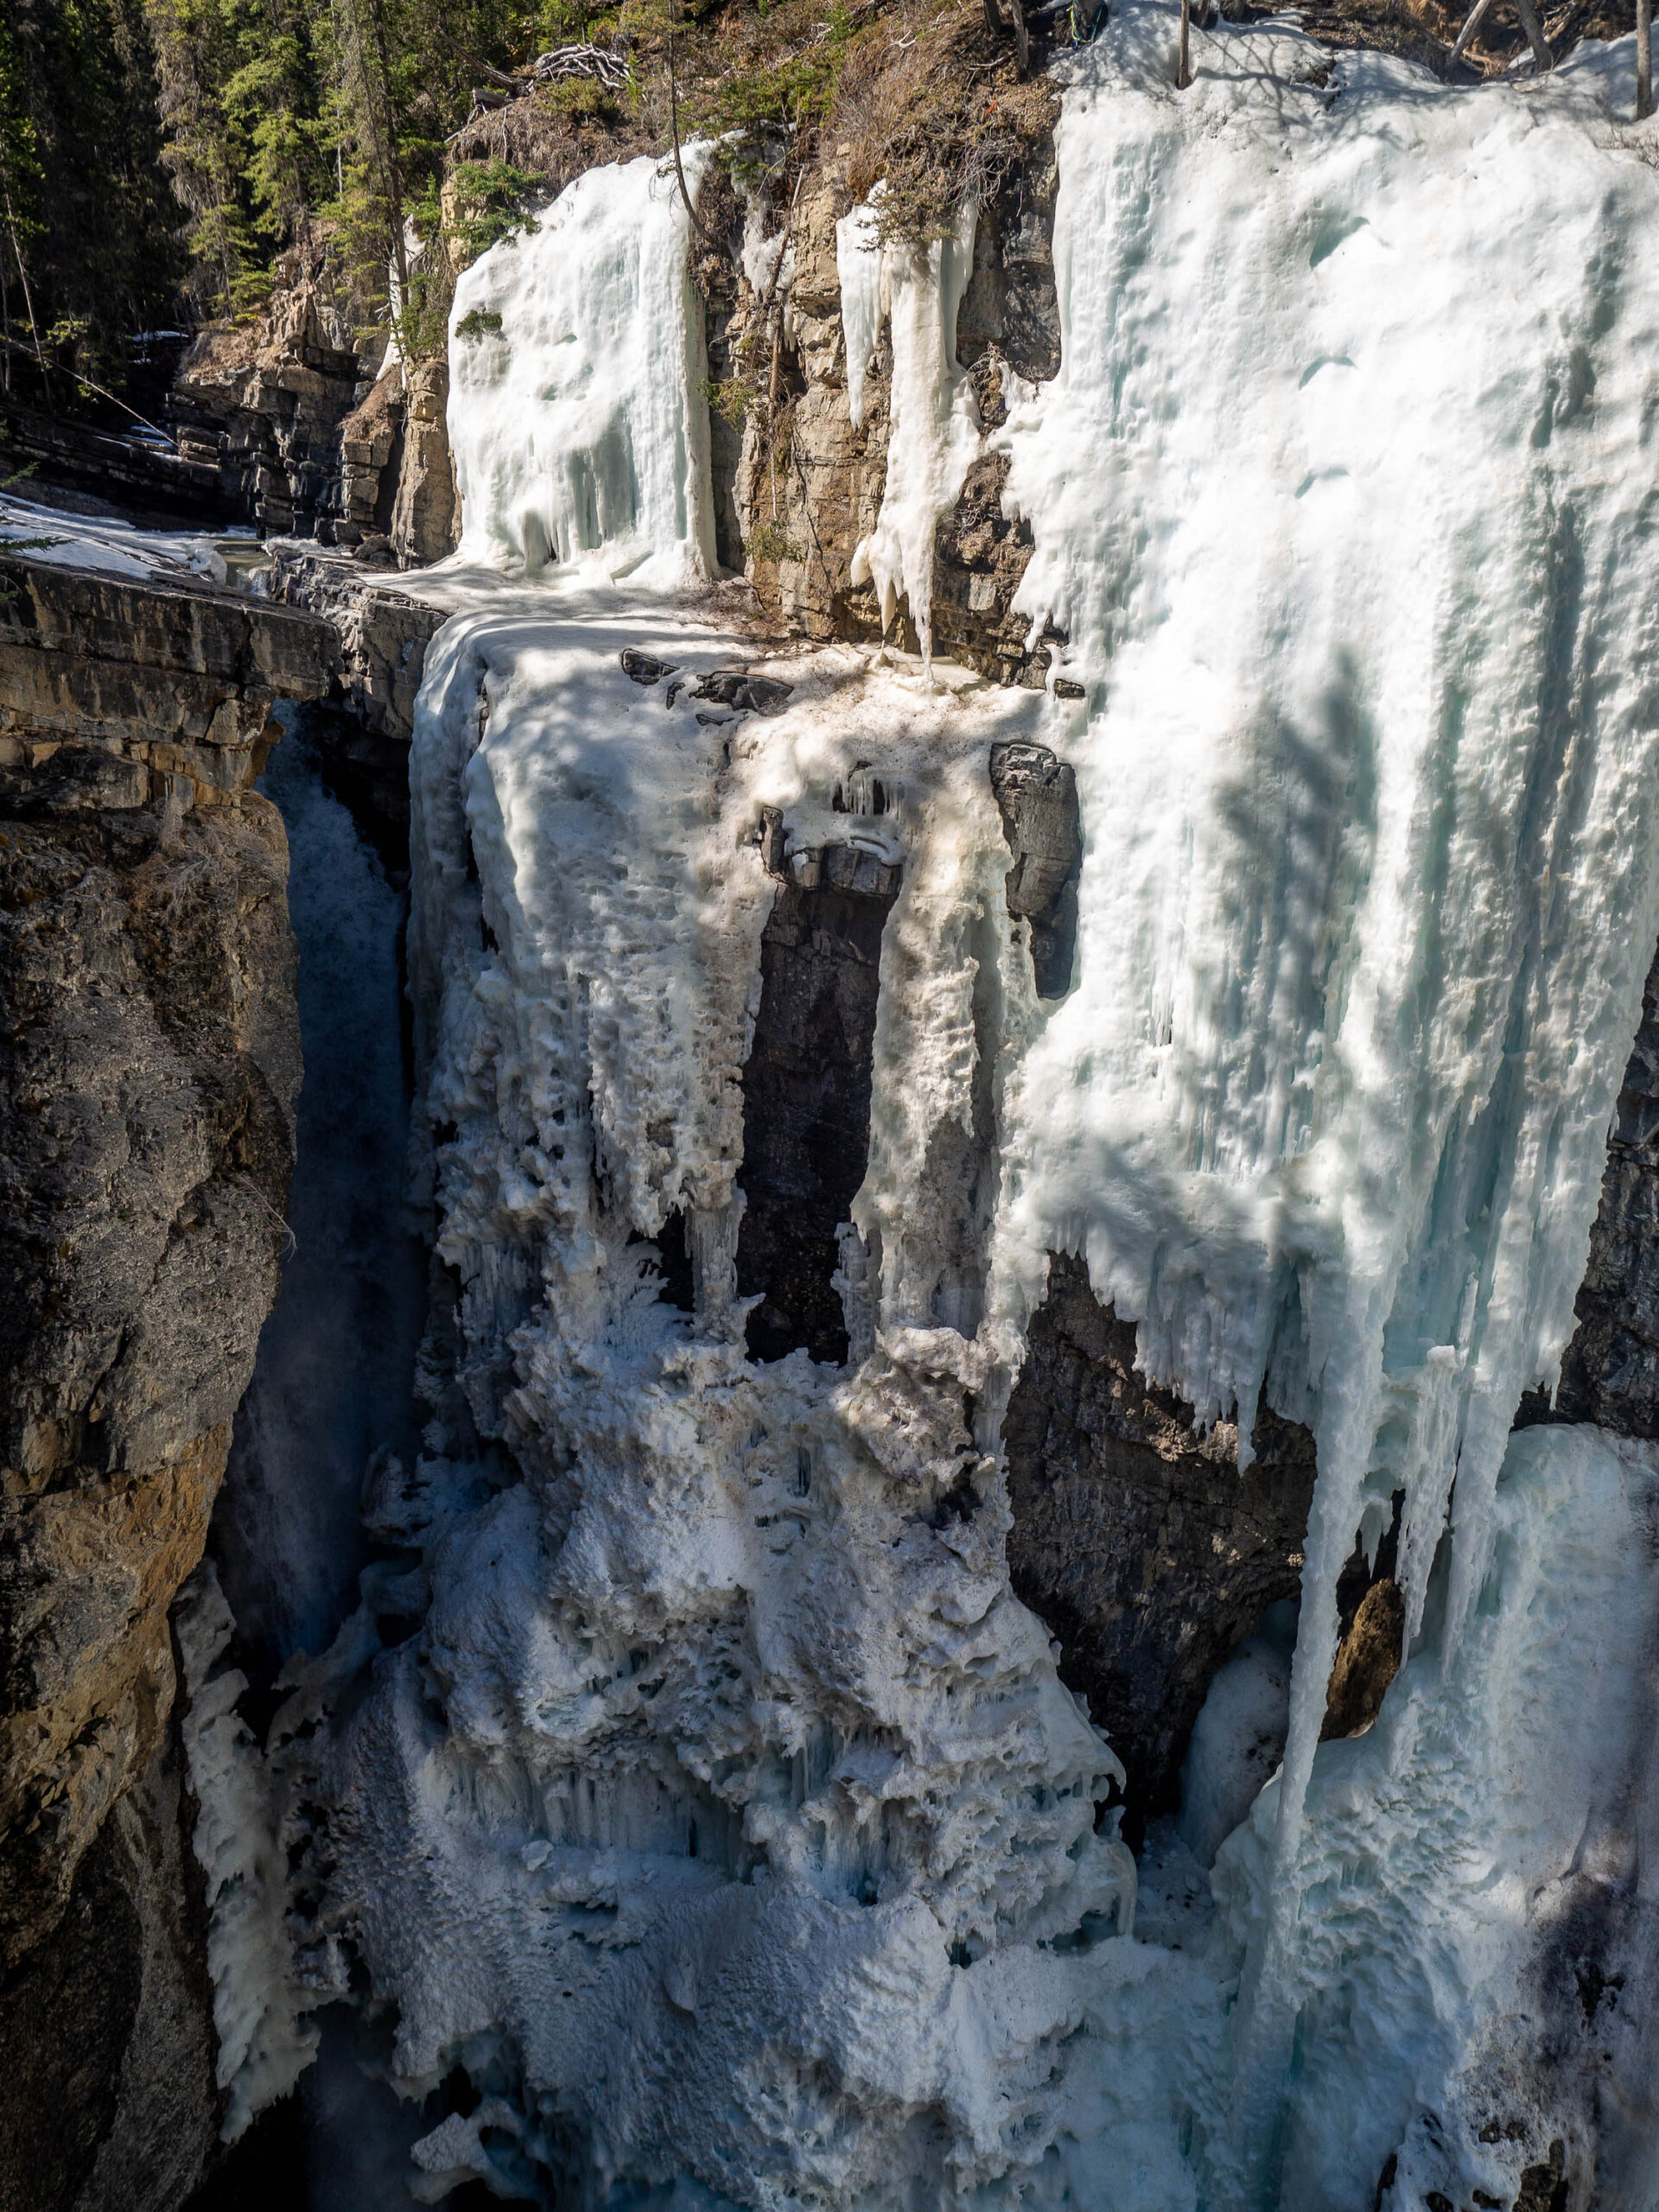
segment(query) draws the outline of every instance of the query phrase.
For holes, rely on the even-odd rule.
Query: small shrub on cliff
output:
[[[498,158],[486,162],[463,163],[451,174],[442,228],[461,267],[466,267],[501,240],[534,228],[535,216],[524,203],[544,185],[542,175],[520,169]]]

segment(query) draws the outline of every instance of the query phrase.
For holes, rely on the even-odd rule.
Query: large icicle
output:
[[[1165,10],[1139,5],[1077,66],[1059,129],[1055,264],[1065,323],[1062,373],[1010,425],[1011,491],[1036,534],[1021,604],[1070,632],[1069,671],[1090,686],[1089,719],[1071,741],[1085,820],[1079,984],[1027,1059],[1016,1110],[1023,1187],[1007,1225],[1031,1267],[1057,1238],[1085,1247],[1097,1294],[1138,1317],[1145,1364],[1213,1415],[1236,1402],[1247,1439],[1262,1390],[1314,1424],[1320,1453],[1283,1790],[1275,1931],[1255,1961],[1262,2098],[1287,2049],[1301,1812],[1335,1641],[1334,1584],[1368,1498],[1405,1479],[1414,1615],[1457,1456],[1452,1638],[1486,1571],[1494,1484],[1520,1391],[1555,1371],[1583,1268],[1609,1122],[1655,934],[1656,597],[1646,443],[1659,385],[1659,264],[1641,245],[1659,217],[1659,179],[1607,129],[1594,49],[1546,86],[1450,97],[1385,57],[1342,55],[1327,86],[1299,35],[1274,27],[1200,41],[1197,85],[1173,91]]]
[[[936,525],[955,504],[979,446],[980,422],[972,386],[956,359],[957,315],[972,270],[976,210],[970,202],[962,208],[952,232],[924,246],[902,240],[880,242],[876,206],[857,208],[837,224],[836,238],[850,408],[855,428],[861,423],[868,365],[883,314],[891,326],[893,365],[886,482],[875,529],[856,547],[850,569],[854,583],[874,582],[885,628],[891,625],[900,597],[907,601],[925,664],[931,661],[933,550]]]
[[[503,239],[458,280],[451,319],[449,429],[462,514],[461,558],[533,574],[551,564],[662,585],[708,576],[714,569],[701,308],[685,268],[688,222],[674,180],[646,158],[587,172],[563,192],[528,233]],[[684,156],[693,190],[708,149],[694,146]]]

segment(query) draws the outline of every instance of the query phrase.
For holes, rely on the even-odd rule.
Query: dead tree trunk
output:
[[[1491,3],[1491,0],[1477,0],[1462,27],[1450,54],[1448,67],[1460,60],[1465,52],[1481,26]]]
[[[1179,54],[1176,87],[1180,90],[1187,89],[1192,80],[1190,48],[1191,0],[1181,0]]]
[[[1651,54],[1651,0],[1637,0],[1636,35],[1636,67],[1637,71],[1636,120],[1644,120],[1653,113]]]
[[[1029,76],[1030,64],[1029,35],[1022,0],[1010,0],[1014,27],[1017,76],[1022,79]]]

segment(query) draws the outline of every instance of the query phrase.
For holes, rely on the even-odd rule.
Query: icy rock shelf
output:
[[[1652,1947],[1636,1874],[1649,1834],[1652,1475],[1646,1452],[1582,1428],[1509,1433],[1522,1390],[1554,1379],[1583,1271],[1611,1113],[1658,925],[1650,430],[1659,395],[1659,168],[1610,113],[1630,84],[1629,49],[1586,48],[1550,81],[1456,93],[1377,55],[1326,56],[1284,24],[1198,36],[1195,86],[1173,93],[1171,11],[1129,1],[1065,75],[1055,247],[1064,363],[1052,384],[1011,395],[1008,494],[1034,536],[1022,611],[1061,627],[1077,703],[845,646],[771,656],[781,711],[739,715],[698,699],[697,679],[754,657],[699,592],[710,570],[701,340],[677,197],[650,162],[588,174],[457,288],[451,429],[467,526],[416,716],[410,956],[436,1254],[454,1288],[428,1332],[424,1453],[375,1477],[366,1525],[399,1556],[272,1731],[297,1961],[266,2041],[285,2051],[356,1961],[397,2021],[395,2078],[412,2095],[464,2067],[483,2100],[416,2145],[417,2190],[654,2188],[745,2206],[1364,2207],[1515,2202],[1530,2170],[1619,2207],[1650,2204],[1656,2137],[1636,1987],[1592,2082],[1553,2046],[1539,1963],[1609,1893],[1629,1905],[1603,1948]],[[1166,1865],[1147,1942],[1134,1936],[1135,1871],[1102,1804],[1117,1764],[1007,1584],[999,1427],[1052,1249],[1085,1255],[1096,1296],[1137,1319],[1143,1369],[1248,1440],[1261,1402],[1311,1426],[1319,1454],[1281,1770],[1221,1847],[1191,1936],[1175,1942]],[[772,912],[841,851],[898,884],[880,932],[867,1171],[839,1246],[848,1364],[745,1356],[743,1099]],[[883,317],[893,334],[895,452],[867,569],[925,639],[931,532],[981,435],[950,342],[963,239],[897,261],[855,212],[839,239],[851,403]],[[1039,1001],[986,760],[1007,739],[1046,744],[1076,769],[1085,847],[1071,988]],[[1341,1563],[1402,1490],[1409,1656],[1369,1734],[1319,1747]],[[198,1789],[238,1766],[219,1694]],[[690,1301],[661,1297],[676,1238],[690,1262]],[[382,1652],[377,1611],[423,1625]],[[624,647],[673,666],[634,683]]]

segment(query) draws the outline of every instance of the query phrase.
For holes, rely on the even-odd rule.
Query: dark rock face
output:
[[[96,499],[101,512],[114,499],[129,518],[167,526],[183,521],[213,526],[241,518],[244,505],[220,484],[216,459],[209,467],[149,439],[116,435],[77,420],[53,418],[21,407],[10,397],[0,397],[0,420],[5,429],[6,474],[26,472],[29,493],[54,502],[61,487]]]
[[[187,2197],[218,2126],[211,1987],[206,1970],[206,1916],[200,1878],[187,1846],[193,1809],[175,1732],[170,1730],[143,1777],[117,1804],[79,1868],[67,1909],[55,1928],[0,1987],[0,2212],[169,2212]]]
[[[1083,1262],[1061,1255],[1052,1258],[1048,1294],[1031,1323],[1027,1358],[1003,1424],[1013,1524],[1007,1541],[1013,1586],[1062,1644],[1061,1676],[1083,1694],[1128,1770],[1126,1832],[1176,1803],[1179,1767],[1192,1727],[1214,1673],[1274,1602],[1297,1596],[1315,1470],[1313,1441],[1306,1430],[1264,1411],[1255,1426],[1255,1462],[1240,1476],[1235,1431],[1224,1423],[1199,1438],[1191,1408],[1172,1393],[1148,1389],[1135,1368],[1135,1329],[1095,1300]]]
[[[838,1236],[867,1167],[881,930],[899,888],[899,870],[856,847],[832,845],[817,856],[797,855],[800,877],[782,881],[762,941],[762,997],[744,1079],[744,1161],[741,1181],[747,1199],[736,1259],[739,1295],[763,1294],[747,1323],[750,1356],[771,1361],[804,1346],[815,1361],[844,1363],[849,1342],[841,1300],[832,1281],[839,1264]]]
[[[1077,884],[1083,853],[1080,817],[1074,771],[1043,746],[1020,742],[993,746],[988,772],[1014,864],[1006,880],[1008,912],[1029,921],[1033,963],[1039,997],[1060,997],[1071,987],[1077,925]]]
[[[168,1607],[200,1557],[239,1400],[277,1287],[300,1065],[283,831],[275,807],[247,788],[275,735],[274,700],[323,690],[336,649],[326,625],[256,603],[9,561],[0,613],[0,1971],[10,1982],[0,2010],[31,2038],[0,2080],[0,2203],[149,2210],[178,2202],[212,2134],[211,2041],[181,1904],[180,1783],[167,1746],[175,1678]],[[51,2145],[39,2141],[41,2106],[51,2111]]]
[[[1052,257],[1052,224],[1058,173],[1050,144],[1032,161],[1014,167],[980,213],[976,230],[973,272],[957,315],[957,356],[973,383],[982,422],[994,428],[1007,419],[1001,378],[1005,369],[1034,384],[1055,376],[1060,363],[1060,323]],[[936,532],[932,617],[936,652],[967,663],[1000,683],[1040,686],[1046,674],[1052,631],[1033,650],[1027,646],[1029,619],[1012,613],[1011,605],[1032,554],[1029,525],[1004,513],[1001,499],[1010,465],[1007,454],[986,452],[970,467],[953,512],[942,520]]]
[[[1053,213],[1059,177],[1051,139],[1033,159],[1009,168],[996,193],[981,209],[976,222],[972,275],[959,310],[957,331],[957,358],[972,372],[994,351],[1014,372],[1030,382],[1047,381],[1058,372],[1061,356],[1061,327],[1052,253]]]
[[[1517,1426],[1545,1419],[1590,1422],[1634,1438],[1659,1438],[1659,960],[1657,956],[1644,989],[1642,1020],[1621,1089],[1586,1274],[1576,1303],[1578,1326],[1566,1352],[1553,1413],[1538,1393],[1524,1401]]]

